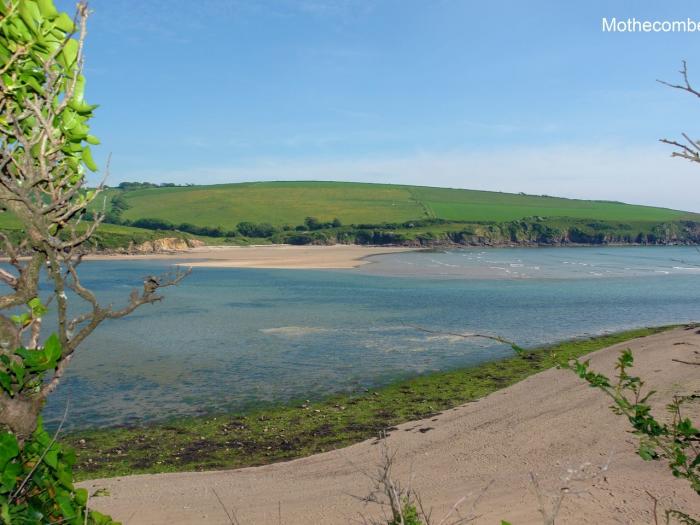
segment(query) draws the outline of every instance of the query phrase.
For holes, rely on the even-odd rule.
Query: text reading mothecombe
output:
[[[695,20],[688,18],[684,20],[642,20],[635,18],[618,19],[616,16],[609,19],[604,17],[601,22],[603,32],[629,33],[691,33],[700,32],[700,20]]]

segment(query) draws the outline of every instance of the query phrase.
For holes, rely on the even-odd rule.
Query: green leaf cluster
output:
[[[424,525],[424,523],[421,519],[418,509],[414,503],[409,498],[405,498],[403,506],[401,510],[401,515],[394,517],[387,525]]]
[[[98,512],[87,510],[88,494],[85,489],[77,489],[73,484],[73,466],[75,462],[75,455],[72,449],[56,442],[43,428],[39,420],[39,425],[29,440],[20,446],[15,436],[8,432],[0,432],[0,520],[6,525],[25,524],[65,523],[71,525],[119,525],[108,517]]]
[[[700,431],[694,422],[682,413],[683,405],[693,397],[676,395],[666,408],[670,415],[670,422],[661,421],[654,416],[649,401],[656,391],[644,391],[644,382],[638,377],[630,374],[629,369],[634,365],[634,356],[628,348],[619,355],[616,365],[616,381],[612,382],[607,376],[590,370],[590,362],[573,361],[567,365],[592,387],[600,389],[611,397],[613,401],[612,410],[617,414],[625,416],[640,439],[638,453],[644,460],[665,460],[674,476],[687,480],[695,491],[700,495]]]
[[[80,74],[79,41],[73,37],[76,27],[70,16],[57,10],[52,0],[0,0],[0,80],[2,84],[3,114],[0,118],[0,131],[9,146],[14,146],[14,154],[18,159],[28,155],[38,164],[40,156],[48,154],[37,147],[25,152],[23,145],[17,141],[15,125],[19,127],[25,136],[30,136],[49,122],[60,136],[62,161],[59,176],[67,178],[70,185],[78,185],[82,180],[85,166],[92,171],[98,170],[89,146],[99,143],[98,139],[90,134],[88,122],[97,106],[89,104],[84,100],[85,78]],[[39,99],[51,97],[53,111],[44,109],[40,118],[27,109]]]
[[[42,348],[35,349],[17,348],[13,355],[0,354],[0,388],[12,397],[22,393],[30,393],[40,387],[45,372],[55,368],[62,356],[62,347],[56,334],[52,334],[45,342]]]
[[[90,132],[88,123],[96,107],[84,99],[85,79],[82,75],[82,33],[87,15],[87,5],[81,2],[77,5],[79,28],[67,13],[59,12],[52,0],[0,0],[0,144],[8,160],[7,177],[12,179],[11,186],[26,204],[24,223],[37,227],[50,241],[52,236],[60,237],[62,230],[94,198],[95,192],[83,190],[85,170],[97,171],[90,147],[100,142]],[[0,522],[4,524],[40,524],[53,523],[107,525],[114,523],[110,518],[87,510],[88,493],[73,486],[74,451],[58,443],[44,431],[40,419],[33,434],[0,431]],[[63,350],[59,336],[52,335],[38,348],[7,348],[0,354],[0,395],[13,402],[19,411],[26,406],[26,417],[34,417],[43,397],[37,397],[46,372],[56,368],[62,359]],[[26,311],[11,318],[21,332],[34,327],[32,323],[46,313],[46,308],[37,297],[28,301]],[[39,221],[35,218],[40,207],[43,214]]]
[[[24,327],[31,323],[32,320],[43,316],[47,312],[47,308],[42,303],[38,297],[33,298],[27,303],[28,311],[21,314],[11,316],[11,320],[19,326]]]

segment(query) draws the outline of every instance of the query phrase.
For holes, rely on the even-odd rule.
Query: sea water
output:
[[[509,347],[482,340],[421,331],[498,334],[526,347],[638,327],[700,320],[700,252],[690,247],[475,249],[399,253],[371,258],[371,263],[358,269],[339,271],[196,268],[180,286],[163,290],[164,302],[145,306],[127,318],[103,323],[78,351],[65,378],[44,411],[48,425],[55,425],[68,405],[70,427],[97,427],[163,420],[172,417],[241,410],[256,406],[323,397],[332,393],[359,391],[418,374],[458,368],[511,355]],[[80,266],[83,284],[96,291],[102,301],[124,304],[130,291],[146,277],[168,270],[165,261],[114,261],[87,262]]]

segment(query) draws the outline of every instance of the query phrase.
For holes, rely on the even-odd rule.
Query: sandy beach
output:
[[[234,268],[306,269],[343,269],[357,267],[367,263],[368,256],[414,250],[413,248],[395,247],[373,247],[339,244],[330,246],[257,245],[253,246],[204,246],[176,252],[126,255],[94,255],[85,258],[89,260],[167,260],[193,267]]]
[[[566,486],[579,493],[565,498],[557,522],[581,524],[619,523],[654,524],[652,495],[659,500],[659,509],[676,508],[693,515],[700,515],[700,500],[685,481],[673,478],[664,462],[643,462],[635,452],[638,439],[628,432],[628,423],[608,410],[609,401],[599,391],[589,388],[569,371],[551,369],[471,404],[464,405],[429,419],[403,424],[389,434],[388,447],[397,454],[395,476],[405,482],[411,481],[438,520],[461,498],[467,495],[462,514],[468,514],[475,496],[488,487],[475,506],[476,523],[491,524],[506,520],[518,525],[542,523],[529,474],[534,473],[544,491],[556,493]],[[241,524],[265,524],[282,522],[286,525],[315,523],[334,524],[358,522],[361,515],[377,517],[377,510],[352,496],[367,496],[373,483],[362,472],[375,472],[380,460],[380,449],[373,439],[350,447],[285,463],[230,471],[144,475],[82,482],[91,492],[102,487],[110,495],[91,499],[90,504],[128,525],[154,524],[231,524],[221,503]],[[658,414],[673,393],[697,393],[700,389],[697,367],[673,360],[699,361],[700,337],[696,330],[677,329],[617,345],[592,354],[593,368],[610,373],[620,349],[631,348],[636,356],[634,372],[647,380],[649,387],[658,390],[655,405]],[[588,462],[600,466],[610,463],[607,472],[591,481],[569,484],[561,480],[568,470]],[[690,410],[697,416],[697,405]]]

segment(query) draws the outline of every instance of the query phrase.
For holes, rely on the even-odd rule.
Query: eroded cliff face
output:
[[[412,232],[404,224],[398,232],[396,225],[356,227],[352,226],[341,229],[298,232],[284,232],[271,238],[272,243],[302,245],[320,245],[347,244],[422,247],[445,246],[546,246],[626,244],[635,245],[700,245],[700,221],[677,221],[653,224],[648,222],[626,223],[608,221],[604,222],[582,219],[533,217],[520,220],[501,223],[452,223],[444,222],[420,226],[420,231]]]
[[[525,246],[542,245],[547,246],[623,244],[646,245],[700,245],[700,223],[692,221],[681,221],[657,224],[652,227],[643,228],[625,224],[610,224],[581,221],[577,223],[557,226],[543,222],[531,221],[514,221],[500,224],[470,224],[460,231],[424,234],[403,243],[416,246],[427,246],[451,244],[457,245],[488,246],[521,245]]]
[[[125,250],[128,253],[141,254],[174,252],[187,250],[187,249],[204,245],[205,243],[197,239],[168,237],[148,241],[138,244],[131,243]]]
[[[286,232],[269,240],[274,243],[304,245],[321,245],[346,244],[421,247],[478,246],[556,246],[579,245],[700,245],[700,222],[687,220],[654,224],[636,223],[599,222],[581,219],[564,219],[534,217],[521,220],[501,223],[440,223],[418,232],[397,231],[391,228],[376,227],[306,232]],[[95,249],[103,253],[132,254],[175,253],[206,244],[202,241],[184,236],[177,236],[149,240],[144,242],[127,241],[129,246]]]

